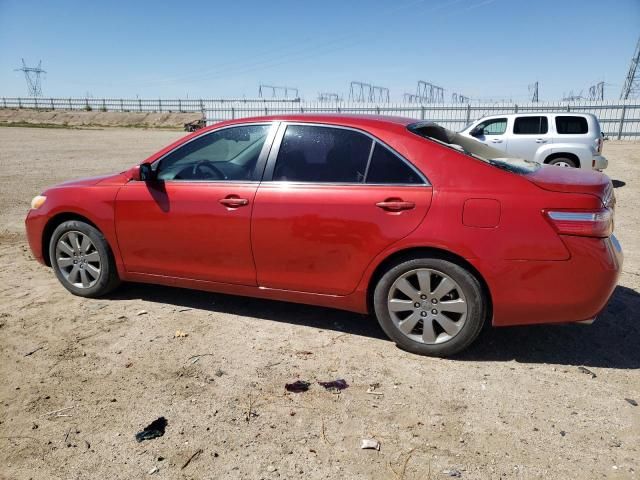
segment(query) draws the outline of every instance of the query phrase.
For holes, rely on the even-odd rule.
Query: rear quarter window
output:
[[[557,116],[555,119],[556,129],[558,134],[588,134],[588,123],[586,118],[579,116]]]

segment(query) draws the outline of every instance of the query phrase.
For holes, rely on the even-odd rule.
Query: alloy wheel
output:
[[[89,236],[84,233],[77,231],[67,231],[57,240],[55,251],[55,261],[58,268],[67,282],[78,288],[89,288],[95,285],[98,281],[100,277],[102,262],[99,252]]]
[[[466,321],[468,309],[467,301],[461,288],[456,281],[444,273],[434,269],[420,268],[405,273],[396,279],[389,290],[387,301],[387,306],[391,319],[402,334],[414,341],[426,344],[439,344],[450,340],[461,331]]]

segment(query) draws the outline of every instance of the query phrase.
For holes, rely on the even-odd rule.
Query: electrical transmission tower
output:
[[[531,98],[531,102],[538,102],[539,100],[539,85],[538,81],[537,81],[528,86],[529,93]]]
[[[337,93],[322,92],[318,94],[318,101],[321,102],[341,102],[342,100],[341,96]]]
[[[453,92],[451,97],[452,103],[457,103],[466,104],[470,103],[470,98],[461,94]]]
[[[374,102],[385,103],[390,103],[390,98],[389,89],[385,87],[377,86],[371,86],[371,94],[370,101]]]
[[[403,96],[403,101],[407,103],[420,103],[420,100],[418,96],[414,94],[408,93],[404,93]]]
[[[350,90],[349,97],[350,101],[359,102],[365,102],[369,101],[372,97],[372,91],[373,87],[371,84],[357,81],[352,81],[350,84]]]
[[[34,97],[42,97],[41,78],[41,74],[46,73],[41,67],[41,60],[37,67],[27,67],[25,63],[24,59],[22,59],[22,68],[16,69],[14,70],[23,72],[26,80],[27,86],[29,92],[29,96]]]
[[[620,99],[623,100],[640,96],[640,72],[638,67],[640,63],[640,39],[639,39],[633,56],[631,60],[630,66],[621,92]]]
[[[576,95],[572,89],[568,94],[564,94],[562,100],[563,101],[567,101],[567,102],[584,100],[585,99],[582,93],[582,91],[580,91],[580,93]]]
[[[260,84],[258,94],[260,98],[266,98],[262,95],[267,91],[271,91],[271,97],[268,98],[278,99],[282,98],[286,99],[291,98],[295,99],[299,99],[299,93],[298,88],[285,86],[274,86],[270,85]],[[289,97],[289,92],[294,93],[293,97]]]
[[[604,100],[604,87],[605,83],[606,82],[602,81],[596,84],[589,87],[589,100]]]
[[[425,81],[418,81],[416,95],[421,103],[444,103],[444,89],[441,87]]]

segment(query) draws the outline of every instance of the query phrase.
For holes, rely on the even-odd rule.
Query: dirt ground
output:
[[[640,354],[640,144],[608,142],[605,147],[618,201],[616,232],[626,253],[624,272],[608,308],[594,325],[518,327],[488,330],[464,355],[446,361],[404,353],[387,340],[373,318],[327,309],[145,285],[125,285],[108,299],[86,300],[71,296],[48,269],[33,261],[24,237],[23,220],[31,198],[47,186],[66,179],[121,170],[145,157],[184,133],[133,129],[87,130],[0,128],[0,478],[15,479],[161,478],[176,479],[248,478],[373,479],[503,478],[580,479],[640,477],[640,405]],[[161,415],[169,421],[163,437],[137,443],[133,435]],[[350,386],[339,395],[326,391],[315,382],[343,378]],[[314,383],[307,393],[286,393],[283,385],[300,378]],[[380,451],[360,449],[363,437],[380,441]],[[177,329],[189,336],[174,338]]]

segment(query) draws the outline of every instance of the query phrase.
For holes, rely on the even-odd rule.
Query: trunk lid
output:
[[[574,193],[589,194],[597,196],[606,204],[609,196],[611,195],[612,187],[609,177],[597,171],[577,169],[543,165],[542,167],[526,175],[525,177],[540,188],[550,191],[566,193]]]

